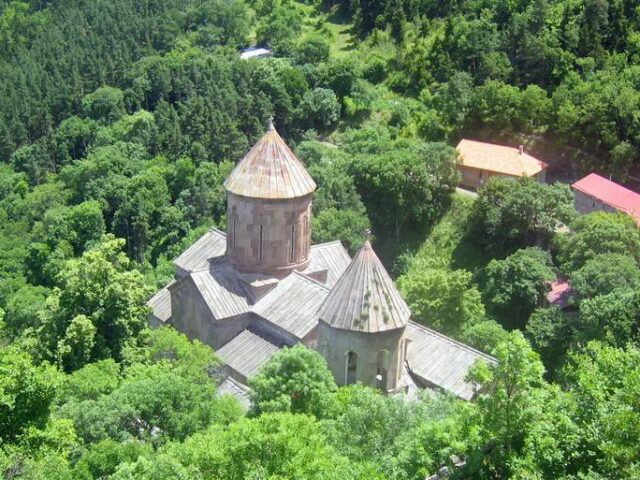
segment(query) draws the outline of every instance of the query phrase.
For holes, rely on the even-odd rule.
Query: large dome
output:
[[[225,182],[225,187],[228,192],[246,197],[265,199],[288,199],[300,197],[313,193],[316,188],[316,184],[303,165],[296,157],[277,132],[270,121],[268,131],[254,146],[237,165]]]

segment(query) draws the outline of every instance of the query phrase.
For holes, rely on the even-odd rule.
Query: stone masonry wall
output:
[[[239,271],[284,276],[294,269],[301,270],[308,266],[311,237],[311,195],[294,199],[276,200],[255,199],[239,196],[229,192],[227,214],[227,249],[229,257]],[[262,246],[259,245],[262,236]]]
[[[337,384],[341,386],[347,384],[347,354],[353,351],[356,355],[356,380],[362,384],[374,387],[380,387],[386,391],[393,391],[398,387],[402,372],[404,341],[404,328],[375,333],[357,332],[332,328],[324,322],[320,321],[318,328],[318,351],[322,354],[334,376]],[[386,352],[386,385],[378,385],[377,378],[380,352]]]

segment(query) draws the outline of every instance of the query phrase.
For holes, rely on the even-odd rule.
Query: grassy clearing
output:
[[[328,40],[330,45],[330,56],[334,58],[338,58],[346,56],[356,49],[357,42],[351,32],[352,26],[346,19],[334,13],[324,14],[318,12],[312,7],[305,5],[308,9],[304,10],[305,15],[304,28],[301,40],[313,36],[319,36]]]
[[[329,19],[325,24],[325,28],[330,34],[331,41],[330,42],[330,54],[332,57],[339,58],[347,55],[355,49],[356,42],[351,33],[351,24],[345,23],[335,23]]]

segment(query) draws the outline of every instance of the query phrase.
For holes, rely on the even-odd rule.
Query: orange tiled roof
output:
[[[546,163],[535,158],[525,152],[521,153],[519,149],[511,147],[470,140],[462,138],[457,147],[461,160],[461,165],[468,167],[520,177],[525,176],[532,176],[537,174],[548,167]]]

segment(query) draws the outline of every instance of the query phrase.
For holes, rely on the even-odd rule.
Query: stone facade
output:
[[[584,214],[596,211],[615,212],[618,210],[606,203],[585,193],[578,190],[574,190],[574,204],[577,211]]]
[[[460,185],[465,188],[476,190],[478,189],[488,182],[491,177],[498,177],[516,179],[520,177],[497,172],[459,165],[459,169],[461,176]],[[539,182],[544,183],[546,179],[546,171],[543,171],[531,177]]]
[[[318,327],[319,338],[318,351],[323,355],[336,381],[339,386],[360,382],[365,385],[375,387],[387,392],[393,392],[401,386],[404,359],[405,327],[387,331],[371,333],[337,329],[330,326],[321,320]]]
[[[211,346],[216,350],[226,344],[248,326],[251,320],[251,315],[247,313],[220,319],[212,317],[211,310],[198,292],[192,279],[188,277],[182,281],[175,284],[170,288],[172,300],[172,322],[175,328],[186,334],[191,339],[197,339]]]
[[[242,272],[259,273],[281,277],[286,275],[293,270],[302,270],[308,266],[311,241],[311,233],[310,229],[312,204],[311,195],[289,199],[262,199],[245,197],[228,192],[227,223],[227,250],[229,258],[236,268]]]

